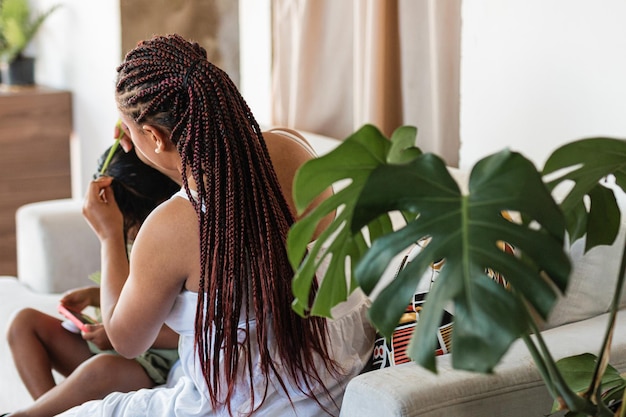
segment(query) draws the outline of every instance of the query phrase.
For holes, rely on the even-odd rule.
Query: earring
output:
[[[153,151],[157,154],[161,153],[160,152],[160,148],[155,148],[155,151]]]

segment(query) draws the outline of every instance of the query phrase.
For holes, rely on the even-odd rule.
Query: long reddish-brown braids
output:
[[[326,320],[317,317],[301,318],[290,307],[292,299],[291,282],[293,271],[288,261],[285,246],[286,236],[293,219],[281,190],[259,127],[243,98],[227,74],[209,62],[203,48],[176,35],[154,37],[141,43],[129,53],[118,69],[116,95],[119,109],[138,123],[157,125],[168,131],[182,158],[182,172],[191,172],[197,186],[197,200],[191,197],[186,175],[182,176],[184,187],[194,205],[199,220],[202,275],[196,313],[195,332],[196,349],[213,406],[229,406],[239,371],[244,370],[252,388],[251,344],[258,344],[260,351],[260,366],[267,384],[272,380],[287,390],[288,383],[297,384],[300,390],[320,403],[313,390],[321,388],[330,397],[322,382],[319,358],[327,371],[336,372],[336,365],[328,354]],[[255,341],[247,337],[238,345],[240,317],[247,317],[245,331],[249,334],[248,320],[256,320],[257,337]],[[280,358],[271,358],[269,343],[275,344]],[[261,404],[266,398],[255,399],[251,388],[251,404]],[[279,362],[289,380],[282,378],[275,361]],[[223,368],[219,366],[221,353],[224,363]]]

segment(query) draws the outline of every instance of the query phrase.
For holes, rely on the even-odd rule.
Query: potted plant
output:
[[[0,0],[0,63],[2,71],[2,83],[13,85],[29,85],[34,84],[34,57],[23,56],[24,51],[48,16],[60,6],[56,5],[33,17],[28,0]]]
[[[434,262],[445,261],[422,309],[409,351],[411,359],[429,369],[435,370],[434,340],[445,306],[451,302],[463,315],[454,323],[452,361],[454,368],[482,372],[491,372],[515,340],[523,338],[559,410],[570,410],[577,415],[610,416],[615,412],[608,407],[619,408],[626,381],[608,365],[608,352],[624,278],[621,268],[603,348],[599,354],[568,358],[555,363],[543,341],[535,317],[546,318],[556,300],[556,292],[566,290],[571,267],[564,243],[586,236],[586,249],[613,242],[617,236],[620,212],[613,192],[600,181],[612,175],[617,186],[626,190],[626,141],[609,138],[591,138],[570,143],[553,152],[541,173],[521,154],[505,150],[482,159],[471,170],[468,193],[463,195],[442,159],[433,154],[424,154],[414,146],[418,129],[408,126],[401,127],[388,139],[375,126],[365,125],[330,153],[306,163],[295,177],[293,197],[302,213],[314,198],[329,186],[342,181],[345,187],[293,225],[288,237],[288,252],[296,274],[293,281],[294,309],[300,314],[330,316],[330,310],[358,286],[368,295],[374,289],[392,259],[421,238],[429,238],[430,242],[377,296],[371,307],[369,317],[380,333],[387,337],[391,335],[427,267]],[[340,213],[311,248],[307,247],[316,224],[333,209]],[[309,296],[314,275],[322,257],[330,258],[326,274],[313,301]],[[485,268],[491,268],[507,278],[509,289],[495,284],[485,276]],[[551,192],[562,183],[574,183],[564,200],[557,204]],[[389,215],[399,211],[406,222],[404,227],[394,229]],[[586,370],[584,379],[571,378],[563,371],[573,367]],[[518,252],[517,256],[505,253],[495,244],[500,241],[512,244]],[[520,222],[509,221],[501,214],[506,211],[519,214]],[[350,265],[350,284],[346,285],[345,265]],[[603,378],[612,382],[602,387]]]

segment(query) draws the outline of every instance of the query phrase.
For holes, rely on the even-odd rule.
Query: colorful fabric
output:
[[[446,260],[441,260],[432,264],[420,281],[417,289],[394,331],[389,341],[382,334],[377,334],[373,353],[367,370],[380,369],[412,361],[407,354],[407,348],[419,319],[419,314],[429,292]],[[453,326],[453,312],[445,310],[440,325],[437,331],[437,345],[435,355],[443,355],[451,352],[451,345]],[[398,273],[410,262],[414,259],[417,255],[428,243],[430,239],[423,239],[413,246],[404,258]],[[508,289],[508,281],[499,273],[487,267],[485,272],[492,279]],[[497,242],[500,249],[513,255],[515,251],[513,246],[505,242]]]

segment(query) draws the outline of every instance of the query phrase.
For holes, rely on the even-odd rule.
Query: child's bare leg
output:
[[[126,392],[137,390],[143,388],[152,388],[154,384],[145,371],[137,361],[110,354],[98,354],[89,359],[77,368],[68,378],[39,398],[34,404],[23,410],[11,414],[11,417],[47,417],[56,415],[68,409],[90,400],[103,398],[113,391]]]
[[[62,375],[67,376],[83,362],[92,356],[87,344],[80,335],[69,332],[61,326],[61,321],[49,315],[34,309],[27,308],[20,311],[13,317],[7,333],[7,338],[13,357],[15,365],[24,384],[33,398],[37,399],[56,385],[52,373],[53,368]]]

